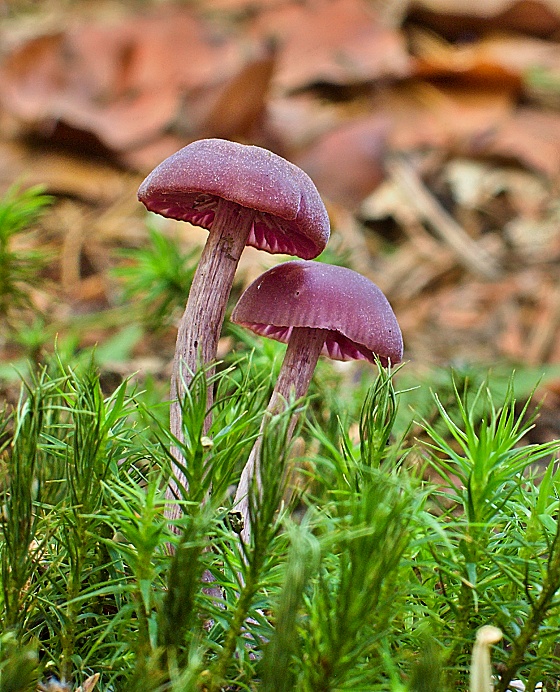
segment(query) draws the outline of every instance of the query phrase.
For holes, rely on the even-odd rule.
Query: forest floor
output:
[[[558,437],[560,394],[560,2],[470,2],[468,9],[454,0],[409,3],[360,0],[213,0],[190,3],[29,1],[0,3],[4,17],[0,31],[0,194],[13,185],[42,185],[55,200],[38,223],[16,242],[49,258],[32,295],[32,309],[11,322],[0,337],[2,393],[9,401],[15,396],[7,366],[30,355],[27,331],[44,325],[44,337],[36,356],[70,333],[78,349],[127,338],[129,326],[113,316],[122,290],[112,270],[123,262],[119,250],[145,247],[149,240],[144,209],[135,199],[139,183],[155,165],[182,146],[200,137],[223,137],[268,147],[299,165],[311,175],[326,201],[332,224],[331,254],[374,280],[386,292],[401,324],[409,366],[419,371],[465,364],[528,372],[535,381],[543,374],[545,437]],[[145,331],[125,347],[125,364],[113,365],[119,377],[142,368],[168,378],[178,313],[168,328],[155,334]],[[279,259],[248,248],[238,271],[236,292]],[[186,224],[166,222],[157,227],[187,250],[203,244],[205,233]]]

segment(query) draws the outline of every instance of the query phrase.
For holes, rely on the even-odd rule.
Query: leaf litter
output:
[[[17,180],[44,185],[57,201],[39,223],[31,241],[52,255],[46,277],[49,289],[35,293],[42,312],[61,324],[74,317],[111,311],[118,299],[118,287],[108,272],[117,262],[116,249],[141,247],[148,239],[143,212],[136,200],[136,189],[143,176],[168,155],[197,138],[218,136],[266,146],[308,170],[325,198],[333,224],[333,244],[387,293],[403,328],[407,358],[414,363],[507,362],[513,366],[552,367],[560,363],[559,217],[560,147],[560,2],[533,2],[432,0],[392,3],[362,0],[201,0],[195,4],[149,3],[123,5],[73,3],[69,12],[54,0],[42,10],[15,2],[0,32],[0,192]],[[175,331],[171,329],[156,341],[146,337],[133,346],[133,362],[155,356],[161,364],[171,361]],[[275,261],[247,251],[238,271],[239,289]],[[189,248],[202,244],[204,234],[184,224],[166,222],[159,228]],[[114,332],[114,324],[90,330],[82,339],[90,343]],[[0,361],[13,359],[14,343],[0,342]]]

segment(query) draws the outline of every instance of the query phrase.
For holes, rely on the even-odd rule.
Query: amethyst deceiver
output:
[[[233,310],[231,320],[260,334],[288,344],[295,328],[327,330],[321,353],[339,361],[359,359],[374,362],[376,357],[386,366],[389,360],[394,364],[400,362],[403,352],[402,336],[394,313],[386,297],[376,285],[364,276],[348,268],[317,262],[294,260],[277,265],[256,279],[246,290]]]
[[[151,211],[170,218],[186,221],[209,230],[209,236],[194,276],[185,311],[179,326],[171,385],[171,432],[182,441],[182,426],[180,401],[197,368],[215,360],[218,341],[235,272],[242,250],[247,244],[272,253],[294,254],[307,259],[315,257],[324,249],[330,234],[329,220],[325,207],[313,182],[301,169],[279,156],[262,148],[219,139],[204,139],[193,142],[166,159],[149,174],[139,188],[138,199]],[[184,473],[174,468],[178,482],[185,483]],[[212,392],[209,386],[208,409],[212,402]]]
[[[216,223],[218,200],[225,200],[243,208],[242,213],[250,213],[252,221],[245,244],[273,253],[289,254],[306,259],[312,259],[320,254],[328,241],[330,229],[326,209],[313,182],[306,173],[292,163],[265,148],[219,139],[202,139],[189,144],[159,164],[145,179],[138,190],[138,198],[149,210],[166,217],[189,222],[211,231]]]
[[[306,393],[320,353],[338,360],[366,360],[373,363],[377,357],[382,365],[397,364],[403,359],[403,344],[401,332],[392,308],[382,291],[367,278],[350,269],[317,262],[296,260],[277,265],[256,279],[244,292],[233,311],[231,320],[260,334],[289,344],[267,411],[268,414],[277,413],[291,397],[300,398]],[[248,490],[256,472],[261,437],[259,437],[243,470],[234,501],[234,507],[241,512],[244,524],[244,539],[248,537]]]

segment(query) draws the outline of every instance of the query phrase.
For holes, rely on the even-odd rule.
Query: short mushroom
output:
[[[403,355],[402,335],[392,308],[382,291],[367,278],[350,269],[318,262],[294,260],[277,265],[256,279],[242,295],[232,313],[231,320],[257,333],[288,344],[284,360],[267,410],[267,414],[277,413],[290,397],[301,398],[307,391],[320,353],[337,360],[366,360],[373,363],[377,358],[383,366],[400,363]],[[257,468],[261,436],[257,440],[242,473],[234,501],[234,508],[241,513],[244,527],[241,535],[246,540],[249,534],[248,517],[248,491]]]
[[[226,306],[241,252],[247,244],[272,253],[286,253],[309,259],[316,257],[325,248],[330,232],[327,212],[314,184],[301,169],[279,156],[262,148],[219,139],[204,139],[193,142],[166,159],[149,174],[139,188],[138,199],[151,211],[170,218],[186,221],[209,230],[209,236],[198,265],[178,332],[171,384],[171,431],[178,439],[182,440],[181,399],[197,368],[212,362],[215,358]],[[175,467],[178,482],[185,483],[184,475]],[[212,394],[209,387],[208,409],[212,402]]]

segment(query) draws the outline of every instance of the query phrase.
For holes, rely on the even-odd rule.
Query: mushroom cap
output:
[[[400,363],[403,355],[403,344],[401,332],[392,308],[382,291],[366,277],[348,268],[316,262],[295,260],[277,265],[256,279],[243,293],[233,311],[231,320],[259,334],[287,343],[295,326],[329,330],[321,353],[337,360],[367,360],[373,363],[376,355],[383,365]]]
[[[138,199],[150,210],[166,217],[185,221],[211,230],[218,198],[223,198],[255,212],[254,221],[247,244],[272,253],[286,253],[309,259],[316,257],[325,247],[331,231],[325,206],[314,184],[307,174],[287,160],[263,148],[219,139],[202,139],[189,144],[159,164],[145,179],[138,190]]]

